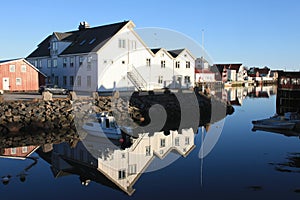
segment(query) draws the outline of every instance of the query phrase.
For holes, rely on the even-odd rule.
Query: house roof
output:
[[[39,44],[37,49],[30,54],[27,58],[38,57],[50,56],[49,43],[53,35],[60,41],[69,42],[71,43],[67,48],[60,53],[60,55],[76,54],[81,53],[85,53],[94,52],[98,50],[112,37],[130,21],[128,21],[111,24],[90,28],[62,33],[60,32],[55,32],[51,35],[50,35]]]
[[[39,73],[44,76],[47,77],[44,73],[43,73],[37,68],[29,62],[23,58],[15,58],[17,59],[2,60],[0,60],[0,64],[7,63],[8,62],[12,62],[21,60],[30,66]]]
[[[4,60],[0,60],[0,64],[3,63],[15,61],[22,59],[23,58],[17,58],[15,59],[10,59]]]
[[[168,52],[171,56],[172,55],[173,58],[175,58],[183,51],[185,50],[183,49],[177,49],[173,50],[168,50]]]
[[[156,54],[160,49],[161,51],[161,48],[155,48],[150,50],[154,53],[152,54]]]

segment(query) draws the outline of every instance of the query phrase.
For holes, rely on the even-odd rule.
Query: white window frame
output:
[[[21,65],[21,72],[25,73],[26,71],[26,67],[28,66],[24,65]]]
[[[130,164],[128,167],[128,174],[130,175],[137,174],[137,164]]]
[[[16,86],[21,86],[22,84],[22,78],[18,78],[20,77],[16,78]]]
[[[166,146],[166,141],[163,137],[160,141],[160,147],[162,148]]]
[[[92,82],[92,77],[91,76],[87,76],[87,87],[90,88],[91,88]]]
[[[56,58],[54,59],[53,60],[53,68],[57,68],[58,64],[58,62]]]
[[[127,178],[126,177],[126,169],[120,169],[118,172],[118,178],[119,180]]]
[[[9,71],[11,72],[15,72],[16,68],[15,70],[16,66],[14,65],[9,65]]]
[[[166,66],[166,61],[165,60],[161,60],[161,68],[165,68]]]
[[[47,67],[50,68],[51,68],[51,63],[52,65],[51,60],[52,59],[48,59],[47,62]]]
[[[77,81],[76,82],[78,87],[82,86],[81,85],[81,76],[77,76]]]

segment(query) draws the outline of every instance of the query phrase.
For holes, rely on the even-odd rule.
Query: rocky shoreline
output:
[[[95,92],[92,97],[79,97],[73,92],[66,98],[62,98],[52,99],[52,96],[48,94],[43,95],[43,99],[36,99],[32,101],[4,101],[0,102],[0,137],[8,134],[12,135],[36,132],[50,132],[54,130],[74,130],[79,129],[85,121],[89,120],[91,113],[97,113],[105,111],[118,115],[118,121],[126,121],[130,117],[134,121],[142,125],[147,125],[151,120],[149,116],[149,109],[154,105],[159,104],[166,109],[168,126],[163,127],[166,129],[176,129],[180,123],[181,112],[180,107],[183,103],[178,101],[178,97],[184,98],[184,104],[188,106],[194,96],[193,91],[189,94],[181,94],[182,97],[178,94],[174,94],[168,91],[157,93],[134,93],[127,96],[117,93],[113,96],[99,96]],[[211,115],[211,105],[212,99],[198,93],[195,94],[201,115],[199,121],[199,125],[201,125],[224,118],[228,114],[233,113],[233,107],[226,102],[218,101],[219,106],[226,108],[226,115],[213,118]]]

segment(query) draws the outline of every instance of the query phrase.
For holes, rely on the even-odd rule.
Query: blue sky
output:
[[[10,58],[25,57],[36,48],[37,44],[54,31],[63,32],[77,29],[79,22],[87,21],[91,26],[95,26],[127,20],[131,20],[136,24],[136,28],[157,27],[171,29],[182,33],[201,43],[201,33],[204,28],[204,45],[206,50],[215,62],[241,62],[247,66],[268,66],[274,69],[300,70],[300,1],[294,0],[244,0],[230,0],[160,1],[156,0],[148,1],[117,1],[113,0],[107,1],[74,0],[70,1],[19,1],[11,0],[1,2],[0,56],[0,60]]]

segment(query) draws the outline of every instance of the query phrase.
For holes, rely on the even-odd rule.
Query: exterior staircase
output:
[[[127,76],[128,78],[131,82],[136,88],[138,91],[147,90],[147,83],[141,75],[133,65],[129,65],[128,68]]]

